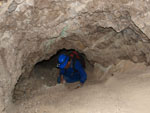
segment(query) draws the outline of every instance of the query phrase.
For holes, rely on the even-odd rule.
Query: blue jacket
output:
[[[63,75],[63,77],[66,81],[67,83],[71,83],[75,82],[80,81],[80,83],[84,83],[86,81],[87,77],[87,75],[85,71],[84,70],[84,69],[81,64],[77,59],[75,62],[75,64],[72,63],[74,62],[71,62],[71,66],[67,69],[60,69],[60,74],[57,81],[58,81],[59,84],[60,82],[60,76]],[[72,66],[74,65],[74,67]]]

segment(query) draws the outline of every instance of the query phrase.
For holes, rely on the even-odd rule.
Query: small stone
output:
[[[43,80],[46,78],[42,77],[40,78]]]
[[[133,56],[132,59],[134,62],[138,62],[138,58],[135,56]]]

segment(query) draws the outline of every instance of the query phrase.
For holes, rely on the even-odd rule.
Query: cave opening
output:
[[[93,66],[87,59],[85,54],[78,51],[74,49],[66,49],[64,48],[57,51],[56,54],[52,55],[48,60],[43,60],[35,64],[32,70],[28,76],[22,75],[19,78],[15,86],[13,93],[13,101],[14,103],[19,102],[25,99],[29,99],[33,97],[35,92],[41,88],[42,87],[51,87],[56,85],[57,83],[57,78],[59,74],[59,69],[57,68],[58,56],[61,54],[67,54],[67,55],[72,51],[76,51],[83,55],[85,62],[86,67],[89,68],[89,65],[91,69]]]
[[[116,32],[113,28],[104,28],[99,26],[94,28],[96,29],[92,29],[90,34],[87,35],[88,39],[84,39],[84,37],[82,36],[75,35],[73,34],[63,39],[56,44],[50,49],[55,50],[56,53],[50,54],[48,55],[52,56],[47,60],[43,60],[37,63],[32,67],[32,71],[27,75],[23,73],[18,80],[13,91],[13,100],[14,102],[20,100],[32,98],[36,92],[38,90],[42,87],[48,87],[55,86],[57,83],[57,78],[59,74],[59,70],[56,68],[58,56],[62,53],[68,53],[71,51],[75,50],[79,52],[84,55],[86,66],[87,78],[88,82],[90,81],[94,83],[95,84],[96,82],[105,81],[109,75],[114,76],[114,73],[116,65],[122,60],[129,60],[135,63],[142,62],[147,62],[145,53],[147,53],[147,49],[145,49],[141,51],[141,48],[145,48],[143,47],[141,38],[135,31],[130,28],[127,28],[120,32]],[[61,49],[59,48],[63,48],[59,46],[64,46],[64,44],[66,48],[73,48],[77,46],[78,46],[77,49]],[[57,50],[56,45],[59,45]]]

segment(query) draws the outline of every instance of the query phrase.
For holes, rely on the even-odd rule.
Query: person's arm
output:
[[[63,83],[64,79],[63,80],[63,75],[61,73],[60,78],[60,83],[64,84]]]
[[[85,71],[84,70],[84,69],[79,61],[76,61],[75,66],[75,68],[79,71],[80,75],[80,84],[76,87],[82,87],[87,78],[87,75]]]
[[[65,70],[64,69],[60,69],[60,83],[64,84],[63,83],[64,79],[63,75]]]

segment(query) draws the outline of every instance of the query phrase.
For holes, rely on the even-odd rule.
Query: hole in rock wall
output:
[[[13,102],[17,102],[21,101],[25,99],[29,99],[33,97],[36,92],[37,91],[41,88],[44,87],[48,87],[55,86],[57,83],[57,78],[59,74],[59,69],[56,68],[58,59],[58,56],[62,53],[68,54],[69,53],[75,49],[68,49],[70,50],[64,49],[60,49],[62,50],[56,51],[58,52],[54,55],[48,60],[44,60],[35,64],[29,76],[27,76],[21,75],[15,87],[13,94]],[[85,55],[82,53],[85,59],[85,63],[88,62]]]

